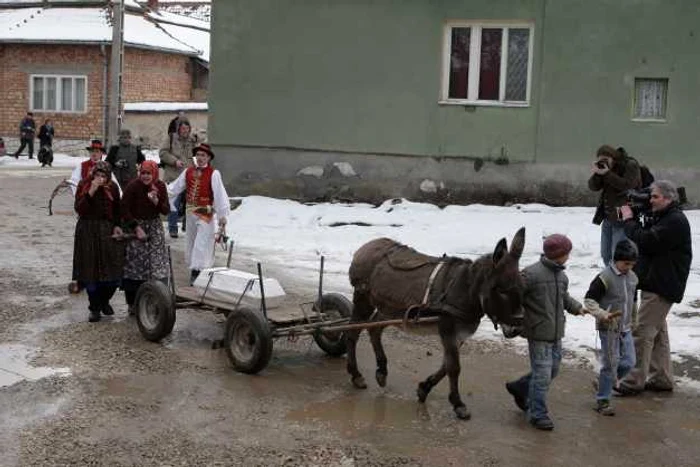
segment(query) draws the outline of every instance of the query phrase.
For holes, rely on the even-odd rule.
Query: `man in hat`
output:
[[[174,202],[180,194],[184,193],[186,202],[186,213],[188,228],[186,234],[186,243],[185,258],[190,270],[190,283],[194,282],[202,269],[213,267],[216,229],[217,223],[220,230],[224,230],[230,210],[229,198],[222,181],[221,173],[210,165],[215,156],[209,145],[204,143],[195,147],[192,151],[195,158],[195,166],[191,166],[184,170],[176,180],[168,185],[168,191],[171,202],[171,210]]]
[[[84,148],[89,152],[89,159],[76,166],[71,175],[69,181],[74,195],[75,195],[77,187],[80,181],[89,177],[96,164],[101,161],[105,151],[102,141],[98,139],[93,139],[88,147]],[[121,188],[113,172],[111,178],[117,185],[120,196],[122,192]]]
[[[130,129],[121,129],[119,133],[118,144],[110,147],[109,152],[105,160],[111,164],[114,173],[121,187],[126,188],[129,182],[137,177],[137,166],[145,161],[145,157],[141,150],[140,146],[132,144],[132,137]]]

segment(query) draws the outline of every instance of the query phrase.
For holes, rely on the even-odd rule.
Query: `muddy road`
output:
[[[404,334],[390,328],[384,335],[389,362],[388,387],[379,389],[373,380],[374,361],[366,334],[359,343],[359,362],[370,386],[365,392],[351,388],[343,359],[328,359],[308,338],[295,342],[277,341],[270,366],[256,377],[232,371],[223,350],[211,350],[211,343],[222,335],[222,316],[196,311],[180,311],[173,334],[159,345],[142,340],[134,320],[127,317],[122,293],[114,298],[115,317],[95,324],[88,323],[86,295],[71,296],[65,291],[71,268],[74,217],[63,213],[49,217],[45,208],[50,191],[68,173],[68,169],[37,170],[1,168],[0,211],[0,365],[0,444],[0,466],[82,465],[139,466],[208,466],[212,465],[273,466],[313,465],[318,466],[556,466],[700,466],[700,396],[694,390],[681,388],[671,395],[646,394],[638,398],[616,400],[617,417],[603,417],[593,412],[593,371],[583,363],[570,359],[551,388],[550,404],[556,427],[552,433],[539,432],[530,427],[503,387],[505,381],[527,370],[527,358],[507,344],[469,340],[462,348],[461,392],[472,413],[472,421],[457,421],[448,402],[446,383],[436,387],[425,405],[416,403],[415,385],[439,366],[440,350],[436,337]],[[316,284],[300,283],[280,269],[267,271],[295,293],[313,298]],[[181,263],[183,238],[171,241],[180,279],[186,275]],[[238,263],[252,270],[251,254],[241,245],[236,252]]]

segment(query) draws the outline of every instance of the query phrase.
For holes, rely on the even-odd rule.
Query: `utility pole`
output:
[[[121,109],[123,50],[124,6],[124,0],[112,0],[112,26],[113,30],[111,52],[109,95],[108,132],[106,136],[106,146],[116,144],[122,120]]]

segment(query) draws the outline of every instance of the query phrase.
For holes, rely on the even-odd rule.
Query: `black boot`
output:
[[[191,269],[190,285],[193,285],[194,281],[196,280],[200,273],[200,270]]]
[[[116,287],[112,286],[102,287],[98,290],[99,295],[101,304],[101,310],[104,315],[109,316],[114,315],[114,310],[111,306],[109,302],[113,296],[116,291]]]
[[[88,292],[89,305],[88,310],[89,308],[89,315],[88,322],[95,322],[100,321],[101,317],[100,310],[101,309],[99,297],[98,292],[94,292],[92,293]]]

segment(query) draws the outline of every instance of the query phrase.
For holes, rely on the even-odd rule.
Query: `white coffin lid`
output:
[[[244,296],[243,303],[258,302],[262,299],[258,275],[238,270],[222,267],[202,270],[192,286],[204,294],[206,289],[206,297],[218,300],[227,301],[235,304],[248,285],[250,285]],[[276,279],[264,277],[263,282],[266,306],[273,307],[280,303],[286,294],[282,287]]]

